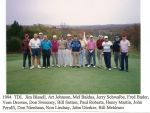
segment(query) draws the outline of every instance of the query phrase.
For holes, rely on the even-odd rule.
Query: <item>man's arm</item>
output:
[[[49,45],[50,43],[50,51],[52,55],[52,44],[51,39]]]
[[[81,42],[79,41],[80,48],[79,51],[80,53],[82,48],[81,47]]]
[[[111,53],[113,50],[113,45],[111,41],[110,42]]]
[[[128,57],[130,50],[130,45],[131,47],[130,42],[129,40],[128,43],[128,50],[127,55]]]
[[[42,46],[43,46],[41,41],[40,44],[40,52],[42,57]]]
[[[28,45],[29,47],[30,55],[32,55],[31,44],[31,39]]]
[[[32,55],[31,45],[30,47],[29,45],[30,55]]]

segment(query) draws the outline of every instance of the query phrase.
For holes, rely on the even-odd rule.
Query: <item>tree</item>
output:
[[[19,39],[20,38],[14,37],[11,38],[11,39],[7,41],[7,51],[12,52],[19,52],[21,47],[21,44],[20,46],[21,42]]]
[[[6,46],[7,44],[7,52],[16,52],[20,50],[20,41],[22,38],[24,34],[23,29],[23,27],[19,25],[20,24],[16,21],[13,21],[15,22],[11,25],[10,26],[6,26],[7,28],[7,35],[6,36],[7,42]]]

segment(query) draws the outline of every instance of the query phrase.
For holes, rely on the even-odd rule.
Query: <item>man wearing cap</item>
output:
[[[48,39],[47,35],[44,35],[44,38],[42,42],[41,43],[42,54],[43,60],[43,69],[47,67],[48,68],[50,68],[50,61],[51,49],[52,45],[50,40]]]
[[[126,72],[128,72],[128,53],[130,45],[130,41],[126,39],[128,38],[127,37],[124,33],[122,36],[122,40],[120,41],[121,55],[121,67],[120,71],[124,71],[124,63],[125,61]]]
[[[39,38],[41,42],[44,40],[44,36],[42,32],[39,33]]]
[[[26,65],[26,58],[28,58],[28,65],[30,69],[31,65],[31,57],[29,47],[29,43],[30,39],[29,41],[29,36],[30,35],[26,34],[25,33],[24,38],[22,42],[21,49],[22,47],[23,57],[23,67],[21,68],[25,69]]]
[[[111,68],[111,54],[112,42],[108,40],[108,36],[104,36],[105,41],[102,43],[104,56],[105,66],[106,64],[106,70],[107,68],[110,72]]]
[[[32,66],[29,68],[32,69],[35,67],[35,59],[37,62],[37,67],[40,68],[41,68],[40,63],[40,58],[39,60],[40,56],[40,52],[41,52],[40,46],[41,48],[41,43],[39,39],[38,38],[38,34],[35,33],[33,38],[30,40],[29,45],[30,53],[32,57]]]
[[[79,68],[80,67],[79,60],[79,55],[81,47],[81,44],[77,36],[78,35],[74,35],[74,38],[71,43],[72,52],[73,60],[73,67],[72,65],[73,69],[75,67]]]
[[[93,67],[96,67],[96,59],[95,55],[96,43],[94,40],[92,35],[90,35],[90,38],[88,42],[87,43],[88,57],[88,66],[86,67],[90,67],[91,65],[92,57],[93,59]]]
[[[55,35],[53,35],[53,38],[51,42],[52,44],[52,66],[58,66],[58,43],[57,36]]]
[[[80,58],[80,64],[82,68],[84,66],[86,62],[85,63],[86,59],[86,52],[85,54],[86,50],[86,42],[83,36],[80,36],[80,40],[79,40],[81,44]]]
[[[66,58],[66,47],[67,43],[65,39],[64,41],[64,37],[62,35],[58,41],[58,63],[59,67],[62,66],[66,67],[65,56]]]
[[[115,39],[113,45],[113,49],[114,59],[115,65],[114,69],[116,69],[120,68],[121,64],[120,50],[120,40],[119,36],[115,36]]]
[[[71,34],[67,34],[67,38],[66,42],[67,40],[66,51],[66,57],[65,60],[67,66],[68,64],[71,68],[72,64],[72,60],[71,47],[72,38]]]
[[[100,68],[101,66],[102,68],[102,64],[103,54],[103,48],[102,44],[104,41],[104,37],[101,35],[99,35],[99,39],[96,41],[97,49],[97,56]]]

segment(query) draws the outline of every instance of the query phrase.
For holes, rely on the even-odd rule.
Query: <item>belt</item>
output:
[[[30,48],[33,49],[41,49],[39,48]]]

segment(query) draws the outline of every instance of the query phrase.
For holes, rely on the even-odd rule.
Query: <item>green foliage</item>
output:
[[[140,51],[140,24],[127,25],[123,25],[119,27],[113,27],[109,26],[101,27],[92,27],[92,29],[89,29],[89,27],[81,27],[83,26],[75,27],[69,27],[65,25],[55,26],[51,26],[39,24],[35,24],[31,26],[20,26],[18,22],[16,21],[14,21],[13,25],[7,26],[7,52],[12,52],[14,49],[14,52],[19,50],[18,46],[13,49],[12,48],[14,47],[9,46],[10,44],[8,43],[13,43],[10,41],[15,41],[11,39],[14,37],[18,38],[16,40],[22,40],[24,36],[25,33],[28,33],[30,37],[31,38],[32,38],[34,33],[37,33],[42,32],[47,35],[48,35],[49,40],[50,38],[51,40],[53,35],[57,35],[58,38],[63,35],[65,36],[69,33],[73,35],[78,35],[76,36],[83,35],[83,31],[84,33],[85,31],[86,35],[90,35],[91,34],[95,36],[93,37],[96,37],[100,34],[109,36],[109,40],[113,41],[116,34],[119,35],[120,35],[124,32],[126,32],[128,34],[128,38],[131,42],[132,47],[138,51],[139,53]]]
[[[20,39],[16,37],[12,37],[11,39],[7,41],[7,51],[12,52],[19,52],[21,47],[20,44],[21,43]]]
[[[14,21],[14,23],[10,26],[6,26],[7,30],[7,38],[6,36],[7,40],[7,52],[19,52],[20,50],[20,45],[21,41],[20,41],[22,38],[24,34],[23,29],[23,27],[19,25],[20,24],[16,21]]]
[[[19,25],[20,24],[16,21],[14,21],[14,22],[9,28],[7,25],[7,37],[14,37],[12,36],[22,37],[23,35],[23,27]]]

